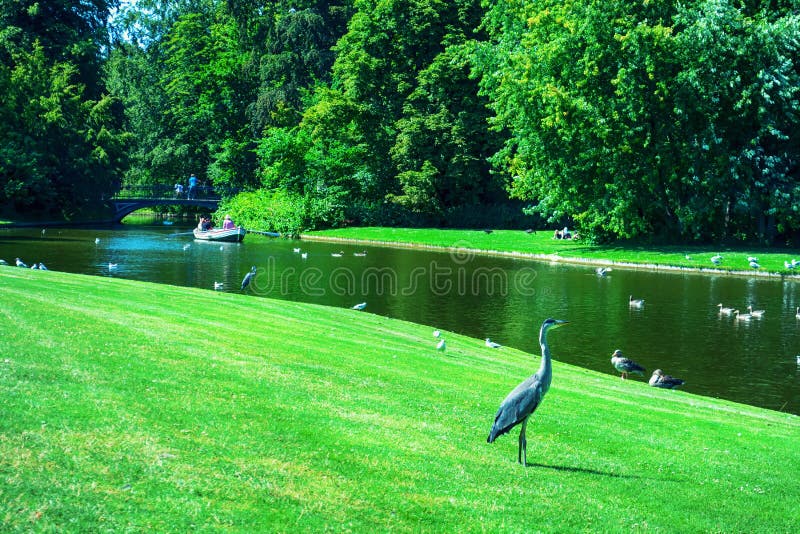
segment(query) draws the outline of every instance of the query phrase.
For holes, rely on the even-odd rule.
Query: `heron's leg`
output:
[[[519,441],[518,462],[523,464],[523,465],[527,466],[526,449],[527,449],[526,432],[526,428],[528,420],[528,416],[523,420],[522,424],[519,437]]]

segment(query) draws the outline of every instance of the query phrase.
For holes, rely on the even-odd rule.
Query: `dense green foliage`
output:
[[[68,218],[113,191],[126,167],[126,149],[130,134],[122,131],[122,109],[105,90],[100,74],[103,67],[102,47],[107,46],[106,20],[116,1],[97,0],[78,3],[60,0],[46,2],[1,0],[0,5],[0,108],[0,208],[11,213],[54,215]]]
[[[369,313],[197,289],[0,266],[0,310],[9,310],[0,326],[0,527],[3,532],[325,532],[551,532],[632,531],[683,532],[796,532],[800,523],[796,499],[800,489],[800,417],[648,386],[640,382],[583,370],[557,361],[572,339],[583,336],[579,320],[549,336],[554,362],[552,388],[527,430],[529,467],[517,465],[517,429],[490,445],[485,442],[497,407],[508,391],[537,368],[539,357],[508,348],[490,352],[482,341],[446,332],[447,352],[436,351],[431,327],[397,321]],[[534,337],[542,317],[531,319],[530,333]]]
[[[798,0],[743,2],[732,0],[565,1],[545,0],[296,0],[140,0],[117,7],[118,1],[45,2],[0,2],[1,89],[10,96],[0,105],[2,202],[23,208],[59,204],[65,213],[114,189],[120,180],[128,184],[174,183],[195,172],[204,184],[264,192],[227,206],[269,209],[275,197],[328,206],[320,216],[296,215],[308,227],[364,224],[462,226],[477,224],[500,227],[518,224],[504,214],[512,207],[559,224],[567,223],[594,240],[647,237],[653,240],[795,242],[800,238],[800,143],[800,17]]]

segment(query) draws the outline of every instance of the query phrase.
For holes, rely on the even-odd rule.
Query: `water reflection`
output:
[[[589,267],[467,254],[366,247],[335,244],[267,238],[252,234],[242,243],[214,243],[195,240],[184,234],[189,228],[176,226],[147,225],[99,229],[28,229],[0,231],[0,258],[43,262],[51,269],[212,289],[215,283],[223,283],[223,290],[238,292],[244,275],[254,264],[258,271],[246,294],[346,307],[367,301],[367,311],[454,331],[538,354],[537,335],[539,325],[548,316],[569,320],[573,325],[551,343],[555,359],[614,375],[609,357],[616,348],[648,369],[647,377],[655,368],[687,380],[683,390],[800,414],[797,355],[800,351],[800,321],[794,316],[800,302],[796,281],[616,269],[602,277]],[[764,317],[746,322],[719,314],[719,302],[746,312],[748,305],[766,310]],[[646,300],[642,308],[629,307],[629,296]]]

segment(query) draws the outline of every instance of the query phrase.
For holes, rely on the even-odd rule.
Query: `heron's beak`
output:
[[[561,320],[556,320],[556,325],[555,323],[554,327],[560,327],[569,324],[569,321]]]

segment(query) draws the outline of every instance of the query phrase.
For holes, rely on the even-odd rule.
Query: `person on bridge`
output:
[[[230,216],[226,214],[223,221],[223,226],[221,227],[225,230],[230,229],[235,229],[236,227],[233,221]]]
[[[180,183],[176,183],[174,189],[176,198],[180,198],[182,197],[184,192],[184,188],[182,184]]]
[[[188,193],[187,198],[190,200],[195,198],[198,180],[193,172],[188,179]]]

